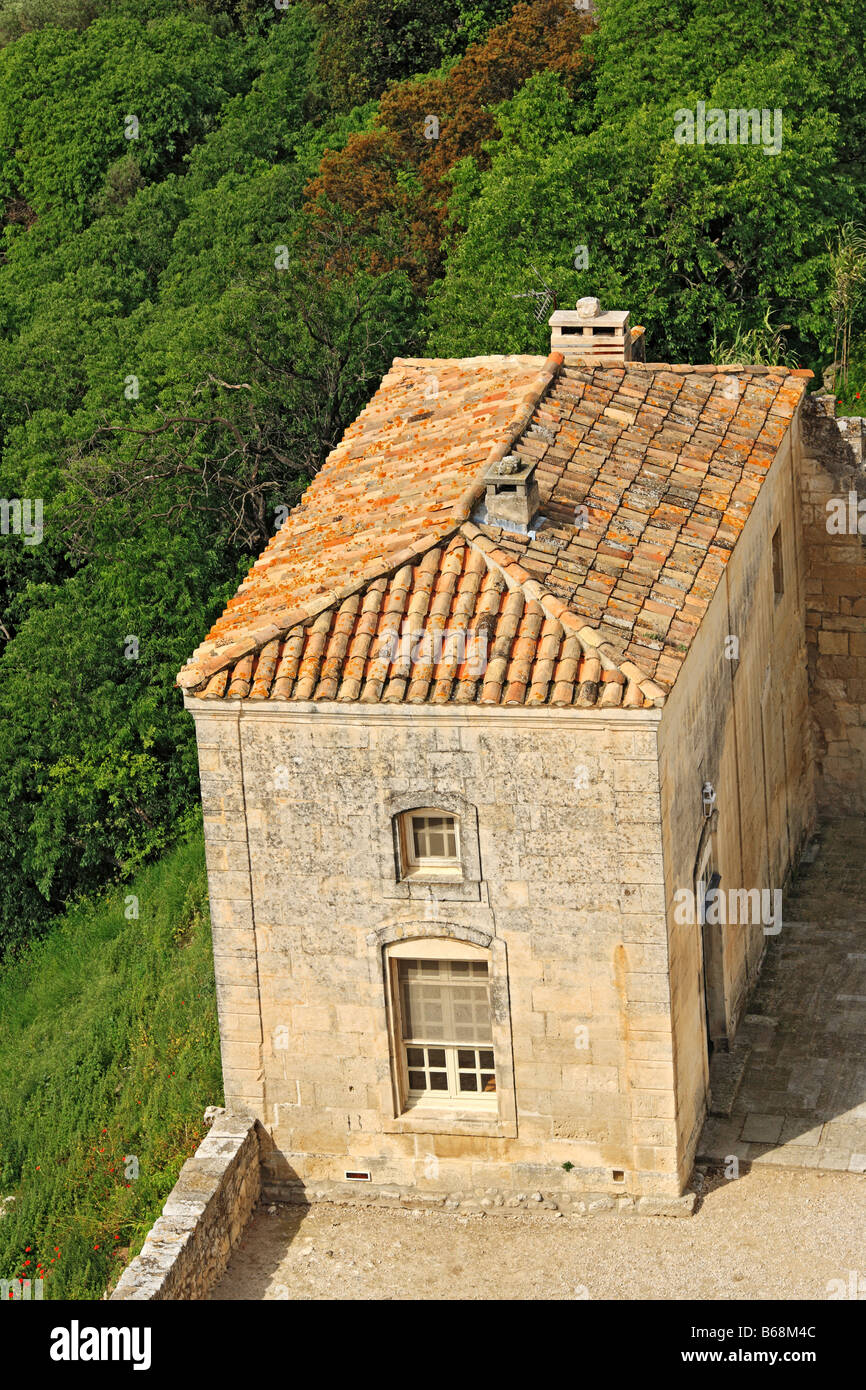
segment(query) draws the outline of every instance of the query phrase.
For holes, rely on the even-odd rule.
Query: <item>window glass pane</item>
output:
[[[424,1050],[420,1048],[407,1048],[407,1062],[409,1066],[420,1067],[424,1066]]]
[[[487,985],[474,974],[469,974],[466,967],[477,963],[457,961],[447,962],[401,961],[397,964],[402,1012],[403,1036],[407,1042],[440,1042],[488,1044],[492,1041],[492,1026]],[[430,964],[435,965],[438,978],[420,978],[420,967]]]
[[[496,1091],[495,1072],[482,1068],[480,1061],[481,1054],[474,1049],[438,1048],[406,1048],[407,1064],[410,1055],[422,1058],[420,1066],[407,1065],[409,1092],[417,1096],[429,1094],[475,1097],[479,1097],[483,1094],[494,1096]],[[492,1057],[492,1053],[486,1051],[485,1056]]]
[[[484,1050],[479,1053],[480,1065],[481,1067],[487,1069],[492,1069],[494,1065],[493,1054],[492,1050]]]
[[[410,817],[412,847],[415,860],[432,859],[457,859],[457,848],[456,818],[452,816],[442,816],[418,814]]]

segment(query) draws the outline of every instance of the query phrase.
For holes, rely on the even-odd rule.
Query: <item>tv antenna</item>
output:
[[[557,305],[557,298],[555,293],[541,276],[535,266],[531,264],[531,268],[541,288],[511,295],[515,298],[527,298],[535,301],[534,312],[534,320],[540,324],[547,318],[551,307],[555,312]]]

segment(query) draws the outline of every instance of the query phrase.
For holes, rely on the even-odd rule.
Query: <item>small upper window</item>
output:
[[[402,843],[404,873],[408,876],[460,876],[462,872],[460,854],[458,817],[432,808],[423,808],[405,813],[401,819]]]
[[[784,591],[784,578],[781,537],[781,526],[778,526],[773,534],[772,543],[773,578],[775,597],[780,597]]]

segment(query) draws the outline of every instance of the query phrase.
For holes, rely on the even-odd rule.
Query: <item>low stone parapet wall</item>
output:
[[[232,1115],[217,1109],[210,1132],[184,1166],[139,1255],[127,1266],[110,1298],[117,1300],[198,1300],[206,1298],[216,1281],[221,1277],[259,1200],[261,1189],[259,1137],[255,1120],[248,1116]]]

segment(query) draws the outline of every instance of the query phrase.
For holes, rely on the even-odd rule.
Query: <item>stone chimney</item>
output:
[[[526,532],[533,517],[538,510],[540,501],[538,484],[535,478],[535,463],[531,460],[526,460],[515,454],[509,454],[488,467],[482,477],[486,487],[485,503],[487,524],[513,530]]]
[[[633,360],[632,344],[644,330],[630,328],[628,311],[602,311],[598,298],[588,297],[579,300],[574,310],[557,310],[548,321],[552,331],[551,350],[563,354],[566,364],[582,362],[590,366],[618,365]]]

